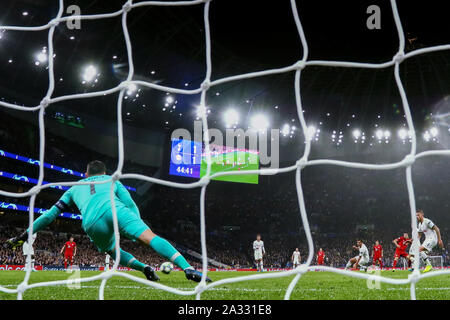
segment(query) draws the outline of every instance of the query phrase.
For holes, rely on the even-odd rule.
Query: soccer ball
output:
[[[172,271],[174,267],[172,263],[170,262],[165,262],[161,264],[160,269],[163,273],[168,274]]]

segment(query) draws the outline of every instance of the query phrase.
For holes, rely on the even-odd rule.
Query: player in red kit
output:
[[[383,264],[382,260],[383,256],[383,249],[378,240],[375,243],[374,247],[373,245],[373,266],[379,265],[381,269],[383,268]]]
[[[325,254],[321,247],[317,254],[317,263],[318,265],[322,265],[324,264],[324,260]]]
[[[73,258],[76,254],[76,244],[73,237],[70,237],[69,241],[66,242],[62,248],[60,253],[63,254],[64,251],[64,266],[66,270],[67,268],[67,263],[70,262],[70,266],[74,265],[73,264]]]
[[[409,254],[406,251],[407,246],[413,241],[409,238],[407,233],[405,233],[400,237],[394,240],[393,241],[393,242],[396,246],[396,248],[393,265],[393,271],[395,271],[397,263],[400,257],[407,259],[408,263],[408,267],[412,266],[409,258]]]

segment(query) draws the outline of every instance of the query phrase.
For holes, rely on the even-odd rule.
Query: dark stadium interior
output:
[[[410,140],[397,138],[397,130],[405,126],[405,117],[392,68],[376,70],[321,67],[307,67],[302,74],[301,87],[306,120],[322,130],[312,145],[311,159],[334,159],[368,163],[386,163],[400,161],[410,152]],[[376,239],[385,247],[385,265],[391,266],[395,248],[392,241],[404,232],[411,233],[411,217],[404,169],[374,171],[328,166],[311,166],[302,171],[303,192],[316,251],[321,247],[326,252],[326,265],[342,267],[353,253],[352,246],[361,237],[370,251]],[[304,261],[308,251],[297,199],[294,173],[260,176],[258,185],[211,181],[206,193],[207,256],[233,267],[253,267],[251,243],[260,232],[267,251],[265,267],[283,267],[290,266],[292,251],[298,246]],[[211,5],[213,79],[249,72],[287,66],[301,59],[303,51],[290,11],[289,1],[263,2],[257,11],[237,0],[215,0]],[[201,86],[205,72],[205,46],[202,8],[194,6],[181,8],[144,8],[132,11],[128,17],[136,72],[135,78],[167,86],[192,89]],[[334,60],[378,63],[391,60],[397,49],[398,41],[388,1],[365,1],[329,2],[325,10],[318,1],[297,2],[310,50],[309,60]],[[117,167],[117,95],[55,103],[46,110],[45,162],[85,173],[87,162],[96,159],[104,161],[111,175]],[[119,17],[83,23],[82,30],[70,30],[60,25],[55,32],[55,96],[109,89],[126,79],[129,66]],[[177,95],[169,108],[165,107],[166,92],[142,88],[124,101],[125,161],[123,173],[137,173],[173,181],[179,181],[168,174],[167,159],[171,133],[178,128],[192,129],[200,96]],[[221,117],[229,105],[237,108],[243,117],[241,125],[246,129],[251,115],[261,111],[270,115],[271,128],[281,128],[286,122],[298,129],[292,136],[280,136],[280,168],[292,165],[303,153],[304,137],[300,129],[294,95],[294,72],[231,82],[210,89],[207,98],[209,126],[225,130]],[[440,51],[406,60],[401,64],[401,75],[408,97],[418,137],[418,151],[450,149],[450,51]],[[176,189],[136,180],[123,180],[125,184],[137,189],[132,195],[144,219],[154,231],[174,243],[182,253],[189,249],[200,252],[200,189]],[[0,32],[0,101],[29,106],[37,106],[47,90],[48,76],[45,64],[35,65],[33,55],[47,45],[47,32]],[[450,266],[450,214],[450,174],[448,157],[432,157],[417,160],[412,168],[417,205],[440,227],[445,247],[440,253],[444,258],[444,265]],[[35,244],[37,264],[62,265],[62,256],[58,254],[69,234],[74,235],[79,248],[76,264],[103,266],[104,257],[83,233],[80,221],[60,217],[38,237]],[[450,35],[442,25],[449,19],[438,0],[425,7],[400,0],[399,5],[407,37],[406,52],[428,46],[450,43]],[[0,150],[38,160],[40,143],[37,112],[14,111],[0,106]],[[33,1],[1,0],[0,19],[2,25],[39,25],[47,23],[56,13],[55,1]],[[371,31],[357,26],[366,20],[348,21],[335,12],[363,12],[373,2],[384,8],[382,31]],[[0,207],[0,243],[28,226],[28,213]],[[0,170],[37,179],[39,166],[0,156]],[[124,1],[75,1],[85,14],[112,12],[121,8]],[[164,260],[149,250],[124,240],[122,246],[144,262],[157,266]],[[39,192],[35,207],[48,209],[58,200],[63,191],[49,188]],[[0,176],[0,190],[23,193],[34,186],[30,183]],[[83,85],[80,74],[86,64],[96,64],[100,74],[98,83]],[[0,248],[0,264],[23,264],[22,253]],[[51,182],[73,181],[74,177],[46,168],[44,180]],[[379,127],[393,131],[389,143],[379,142],[374,133]],[[11,198],[0,196],[0,202],[29,206],[29,198]],[[366,131],[367,143],[355,143],[351,133],[356,128]],[[432,127],[440,129],[437,137],[424,139],[423,134]],[[416,18],[419,14],[433,18],[426,25]],[[187,259],[198,267],[202,261],[188,254]],[[343,143],[330,138],[341,131]],[[66,123],[57,119],[62,113]]]

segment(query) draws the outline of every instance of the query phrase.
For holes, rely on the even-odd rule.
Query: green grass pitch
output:
[[[368,289],[366,280],[358,279],[327,272],[309,272],[301,277],[290,299],[297,300],[330,300],[377,300],[392,299],[399,300],[410,299],[409,285],[393,285],[381,283],[379,289]],[[280,278],[255,280],[217,286],[202,294],[202,299],[227,300],[272,300],[283,299],[286,289],[294,276]],[[158,300],[179,299],[194,299],[194,296],[180,296],[143,285],[121,277],[114,277],[108,281],[105,291],[105,299],[118,300],[139,300],[154,299]],[[39,300],[79,300],[86,299],[91,300],[98,299],[98,289],[100,281],[81,283],[80,289],[71,289],[64,285],[30,289],[25,292],[24,299]],[[430,300],[450,300],[450,274],[421,280],[417,285],[417,299]],[[183,272],[173,272],[168,275],[160,273],[161,284],[187,290],[194,288],[196,284],[186,280]],[[30,283],[67,279],[72,275],[61,271],[39,271],[31,274]],[[25,272],[21,271],[0,271],[0,285],[13,288],[23,280]],[[254,274],[256,272],[208,272],[212,280]],[[383,276],[395,278],[408,278],[409,271],[398,271],[394,273],[390,271],[382,271]],[[8,294],[0,292],[0,299],[16,299],[16,294]],[[81,277],[93,276],[100,273],[95,271],[81,271]],[[136,276],[143,277],[141,272],[131,272]]]
[[[211,157],[211,174],[219,172],[233,171],[246,170],[259,170],[259,156],[258,154],[240,151],[235,151]],[[233,182],[248,183],[257,184],[259,175],[255,174],[249,175],[243,175],[221,176],[213,179],[216,180]],[[205,160],[202,159],[201,169],[200,173],[200,177],[203,177],[206,173],[206,169],[207,165]],[[232,165],[235,163],[236,161],[236,165]]]

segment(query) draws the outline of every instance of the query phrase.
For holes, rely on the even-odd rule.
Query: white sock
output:
[[[352,267],[351,266],[352,264],[349,260],[346,266],[346,268]]]
[[[431,265],[431,263],[429,259],[427,254],[423,251],[420,252],[420,257],[427,265]]]

